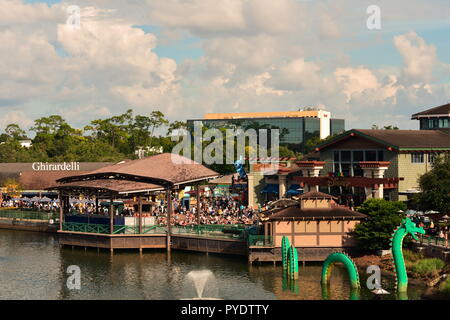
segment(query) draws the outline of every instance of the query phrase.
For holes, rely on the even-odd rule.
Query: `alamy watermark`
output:
[[[377,5],[371,5],[367,8],[366,12],[369,16],[366,22],[366,25],[369,30],[380,30],[381,28],[381,8]]]
[[[67,269],[67,274],[71,275],[67,278],[66,285],[69,290],[80,290],[81,288],[81,270],[79,266],[75,265],[70,265]]]
[[[370,265],[369,267],[368,265],[366,272],[371,275],[367,278],[366,284],[368,289],[371,290],[381,289],[381,271],[379,266],[377,265]]]
[[[66,11],[67,15],[66,25],[73,29],[80,29],[81,25],[81,11],[79,6],[75,5],[68,6]]]

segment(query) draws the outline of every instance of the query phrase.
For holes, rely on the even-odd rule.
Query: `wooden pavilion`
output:
[[[59,191],[60,209],[59,229],[60,243],[64,245],[104,248],[108,248],[112,251],[116,248],[158,248],[166,247],[170,251],[171,235],[171,219],[173,212],[171,192],[187,185],[195,184],[198,191],[200,182],[215,178],[220,174],[194,161],[176,154],[165,153],[137,160],[127,160],[86,173],[79,175],[65,177],[58,180],[56,185],[47,189]],[[165,192],[167,201],[167,226],[165,230],[155,226],[144,228],[142,216],[142,197],[157,192]],[[114,199],[129,197],[138,198],[138,227],[131,228],[126,226],[115,214]],[[69,198],[81,196],[95,198],[96,208],[96,215],[83,217],[74,222],[69,222],[65,220],[70,207]],[[109,223],[105,223],[104,218],[99,215],[99,199],[108,199],[110,204],[108,212]],[[200,213],[199,207],[196,213]],[[197,201],[198,206],[201,201]]]

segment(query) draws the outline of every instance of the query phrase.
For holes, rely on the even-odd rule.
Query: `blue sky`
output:
[[[445,0],[380,0],[382,30],[368,30],[366,26],[368,0],[323,0],[311,1],[289,0],[157,0],[141,1],[112,0],[106,1],[8,0],[0,17],[0,40],[4,47],[0,55],[0,102],[0,131],[9,121],[15,121],[27,128],[37,116],[57,114],[67,117],[74,126],[82,126],[94,118],[105,117],[124,112],[128,108],[134,108],[136,113],[146,114],[155,109],[162,110],[171,121],[202,117],[206,112],[267,111],[287,111],[313,105],[328,110],[337,118],[346,118],[347,128],[391,124],[407,129],[417,128],[417,124],[410,120],[410,115],[422,109],[450,102],[450,7]],[[80,30],[70,30],[65,23],[68,5],[79,5],[82,14]]]

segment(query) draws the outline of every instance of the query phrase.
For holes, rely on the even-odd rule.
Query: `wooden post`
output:
[[[166,189],[167,201],[167,251],[171,252],[171,226],[172,208],[172,204],[171,193],[172,189],[170,188],[168,189]]]
[[[110,216],[110,234],[113,234],[114,230],[114,208],[113,199],[111,196],[110,201],[110,208],[109,212]]]
[[[138,204],[139,220],[139,234],[142,234],[142,198],[140,195],[138,198]]]
[[[63,205],[62,192],[60,189],[59,194],[59,230],[62,231],[63,229]]]
[[[201,209],[200,202],[200,187],[198,182],[196,185],[196,199],[197,217],[197,224],[200,225],[200,207]]]

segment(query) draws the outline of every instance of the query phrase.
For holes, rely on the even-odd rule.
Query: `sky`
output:
[[[395,125],[403,129],[418,129],[418,122],[410,119],[413,113],[450,102],[450,7],[447,0],[202,0],[96,0],[86,1],[0,0],[0,132],[10,123],[17,123],[27,130],[36,118],[57,114],[63,116],[71,125],[81,128],[92,120],[120,114],[131,108],[138,114],[147,115],[154,110],[161,110],[170,121],[202,118],[204,113],[224,112],[289,111],[314,106],[331,111],[333,118],[346,119],[346,128],[369,128],[373,125]],[[380,28],[368,28],[367,21],[373,22],[373,11],[367,11],[373,4],[380,9]],[[72,7],[80,8],[79,27],[72,23],[77,20]]]

